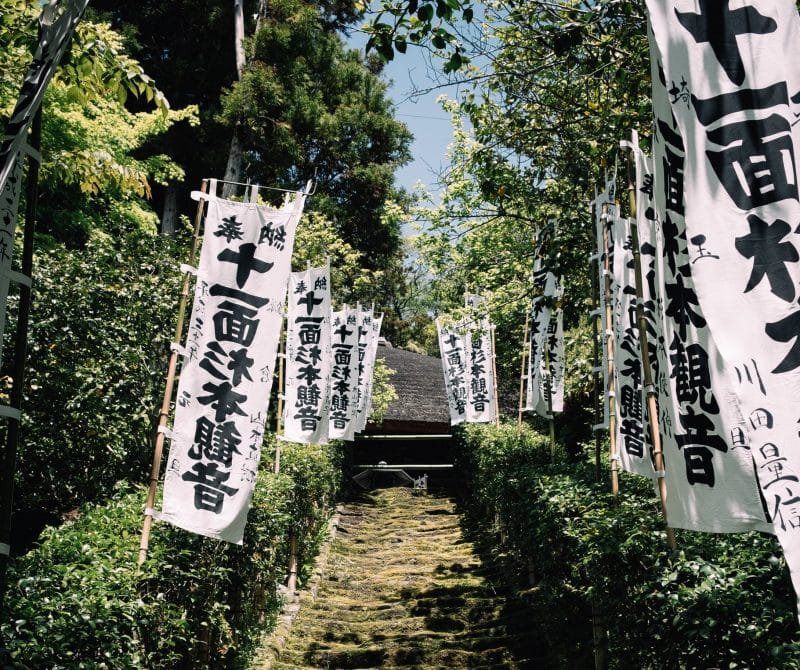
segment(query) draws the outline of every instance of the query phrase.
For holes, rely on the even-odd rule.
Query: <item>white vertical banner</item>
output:
[[[668,359],[663,327],[665,317],[664,313],[662,261],[663,243],[661,228],[657,224],[657,219],[654,189],[654,168],[652,158],[644,154],[638,146],[638,136],[634,135],[632,146],[636,168],[636,220],[642,276],[642,304],[648,345],[649,361],[653,390],[657,394],[659,411],[658,424],[669,425],[668,413],[672,403],[668,369],[665,364]],[[644,415],[644,423],[648,444],[653,443],[648,417]],[[647,396],[647,389],[643,389],[645,401]]]
[[[0,363],[2,359],[2,336],[5,329],[7,298],[11,279],[13,274],[12,267],[12,256],[22,181],[22,155],[18,154],[11,170],[0,192]]]
[[[701,241],[687,234],[685,219],[686,154],[683,140],[676,127],[669,99],[674,82],[667,82],[653,49],[652,71],[655,130],[653,141],[655,170],[654,191],[657,237],[662,246],[657,252],[657,272],[664,303],[664,348],[658,348],[660,369],[669,370],[669,395],[659,397],[661,416],[662,444],[665,453],[667,485],[667,521],[670,526],[712,532],[733,532],[749,530],[768,530],[756,481],[751,453],[738,399],[731,382],[732,368],[723,360],[706,319],[705,304],[700,303],[694,278],[699,259],[692,250]],[[743,311],[737,322],[748,319]]]
[[[297,194],[280,209],[230,201],[198,193],[208,201],[204,237],[183,366],[179,380],[171,445],[166,468],[162,519],[186,530],[234,543],[241,543],[257,472],[276,357],[296,226],[303,209],[304,195]]]
[[[363,372],[363,392],[359,397],[359,404],[357,412],[356,431],[361,433],[365,428],[372,409],[372,396],[375,362],[382,323],[383,315],[378,316],[372,315],[367,344],[362,362]]]
[[[537,258],[534,264],[532,310],[529,348],[525,410],[541,412],[541,407],[547,405],[543,394],[544,349],[547,344],[547,330],[550,322],[552,309],[552,296],[555,291],[555,276],[542,266],[541,259]]]
[[[467,414],[467,358],[465,352],[465,344],[461,324],[453,323],[445,324],[438,317],[436,321],[440,352],[450,415],[451,425],[456,425],[465,421]]]
[[[330,266],[310,268],[303,272],[291,272],[288,295],[285,394],[283,423],[284,429],[283,439],[293,442],[311,444],[326,444],[328,440],[329,408],[331,365],[331,313]]]
[[[358,320],[358,375],[355,428],[356,432],[361,431],[360,424],[366,401],[366,388],[365,361],[367,353],[372,337],[373,330],[372,326],[374,315],[374,308],[368,309],[359,309],[357,316]]]
[[[466,422],[491,422],[496,420],[494,389],[494,375],[491,324],[486,312],[487,307],[482,297],[477,295],[467,297],[467,302],[473,316],[470,321],[464,340],[464,344],[467,364],[466,369],[467,395]]]
[[[595,425],[596,429],[609,427],[609,397],[608,352],[607,339],[611,333],[611,325],[607,320],[606,297],[605,287],[606,283],[606,243],[608,247],[608,256],[613,248],[612,230],[609,224],[614,218],[616,211],[616,206],[614,202],[615,188],[615,180],[607,178],[604,188],[600,193],[596,193],[592,203],[595,215],[595,234],[597,253],[598,308],[601,326],[600,340],[602,388],[604,396],[602,400],[603,415],[601,424]],[[612,266],[611,257],[608,266]],[[610,279],[613,285],[613,275]],[[609,271],[613,273],[613,267]]]
[[[331,332],[332,361],[330,394],[329,435],[330,439],[354,440],[355,423],[358,399],[358,353],[359,319],[360,307],[343,309],[332,313]]]
[[[563,326],[563,310],[561,304],[563,296],[563,283],[559,280],[556,284],[556,291],[553,297],[554,304],[547,330],[547,339],[546,343],[548,354],[546,358],[549,363],[549,369],[546,370],[548,383],[544,385],[542,394],[545,398],[545,405],[548,409],[548,415],[563,412],[564,396],[565,358]]]
[[[796,592],[800,595],[800,449],[798,442],[800,379],[800,199],[798,188],[800,58],[800,22],[795,3],[790,0],[753,0],[735,7],[723,2],[713,8],[683,0],[669,8],[648,0],[647,7],[655,37],[650,54],[661,61],[675,133],[680,135],[683,146],[687,254],[698,297],[722,356],[730,366],[734,389],[739,399],[763,496],[775,530],[784,549]]]
[[[82,17],[88,4],[88,0],[70,0],[59,3],[49,2],[43,9],[40,23],[42,31],[34,57],[29,67],[16,104],[7,122],[2,142],[0,146],[0,191],[4,190],[7,181],[12,174],[19,159],[20,153],[27,140],[27,132],[59,63],[70,43],[75,29]],[[62,10],[58,16],[54,16],[57,10]]]
[[[637,315],[632,232],[630,219],[617,216],[614,221],[614,255],[613,266],[615,291],[613,296],[614,332],[614,382],[615,388],[616,442],[622,470],[653,478],[653,467],[650,452],[645,436],[645,422],[643,375]]]

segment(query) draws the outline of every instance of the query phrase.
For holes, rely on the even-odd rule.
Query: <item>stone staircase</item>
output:
[[[337,533],[326,554],[315,599],[308,593],[300,595],[300,608],[283,648],[264,652],[252,663],[251,670],[301,670],[315,668],[414,668],[427,670],[460,668],[480,670],[501,669],[552,669],[536,631],[536,613],[532,613],[518,597],[504,592],[499,568],[482,563],[472,543],[465,538],[454,500],[446,495],[403,488],[387,488],[364,494],[344,506],[340,513]]]

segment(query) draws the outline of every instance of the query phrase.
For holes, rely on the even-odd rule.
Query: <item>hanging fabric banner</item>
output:
[[[658,348],[660,369],[669,370],[669,395],[659,397],[662,439],[666,463],[668,526],[712,532],[732,532],[750,530],[768,530],[757,486],[751,454],[738,400],[730,381],[734,370],[723,361],[706,319],[704,305],[700,303],[694,278],[698,258],[691,253],[699,240],[688,237],[685,221],[686,154],[682,137],[676,130],[666,81],[657,54],[651,43],[655,131],[653,140],[655,172],[653,189],[657,236],[661,246],[657,251],[659,289],[664,301],[663,347]]]
[[[12,257],[21,189],[22,177],[22,160],[19,156],[14,162],[13,169],[0,192],[0,361],[2,361],[2,335],[5,329],[7,299],[12,273]]]
[[[359,397],[359,404],[356,425],[356,431],[361,433],[365,428],[372,409],[372,396],[375,362],[382,323],[383,315],[374,316],[370,310],[371,320],[369,333],[363,360],[360,364],[363,368],[363,392]],[[360,380],[362,375],[360,371]]]
[[[645,436],[645,425],[643,376],[636,305],[633,247],[630,219],[617,216],[614,221],[613,273],[615,289],[613,297],[614,330],[614,370],[616,429],[616,442],[622,470],[653,478],[654,472],[649,448]]]
[[[372,336],[373,308],[366,310],[360,309],[358,313],[358,376],[355,429],[357,433],[360,429],[360,417],[363,413],[366,400],[365,394],[366,390],[365,360]]]
[[[67,2],[56,3],[51,1],[44,7],[40,23],[42,31],[34,57],[29,67],[17,101],[7,123],[2,143],[0,147],[0,192],[4,192],[6,182],[13,173],[21,151],[26,140],[29,127],[40,105],[46,89],[70,42],[75,29],[83,15],[88,4],[88,0],[71,0]],[[62,7],[63,11],[56,17],[55,12]]]
[[[464,344],[467,364],[465,377],[467,384],[467,397],[466,422],[493,422],[496,417],[495,410],[493,356],[491,332],[491,324],[486,312],[487,308],[482,297],[477,295],[467,297],[467,303],[473,315],[464,338]]]
[[[609,428],[609,397],[608,352],[607,339],[612,331],[607,319],[606,298],[605,288],[606,284],[606,247],[613,249],[612,231],[609,222],[614,220],[616,206],[614,202],[615,190],[615,179],[607,179],[602,191],[596,194],[591,204],[595,215],[595,228],[597,271],[599,295],[600,339],[599,347],[601,353],[600,370],[602,377],[602,386],[604,397],[602,401],[603,413],[602,428]],[[609,266],[613,259],[609,259]],[[599,424],[595,429],[600,428]]]
[[[22,187],[22,171],[24,155],[31,152],[27,145],[28,130],[40,106],[44,93],[70,42],[76,26],[84,13],[89,0],[73,0],[61,3],[50,2],[44,6],[40,20],[41,33],[35,54],[27,72],[14,108],[7,122],[0,150],[0,361],[2,357],[2,338],[5,328],[7,297],[11,281],[23,281],[29,285],[30,278],[12,273],[12,251],[17,222],[18,208]],[[33,158],[40,160],[38,153]],[[63,8],[57,17],[56,12]]]
[[[162,519],[198,534],[240,544],[257,473],[280,332],[296,226],[303,209],[304,195],[297,194],[280,209],[220,199],[213,195],[216,184],[212,181],[211,195],[201,196],[208,200],[204,236],[184,361],[178,386],[171,446],[166,468]]]
[[[641,151],[638,144],[638,137],[635,132],[631,149],[634,154],[636,177],[636,201],[637,205],[636,218],[642,274],[642,305],[646,328],[651,376],[661,414],[658,418],[659,424],[669,424],[668,408],[672,406],[669,371],[663,364],[668,360],[663,329],[664,319],[664,300],[661,291],[663,283],[661,256],[663,245],[660,226],[656,224],[656,213],[654,195],[654,173],[653,160]],[[650,434],[649,421],[644,421],[647,444],[653,444],[653,438]],[[645,397],[647,389],[643,389]]]
[[[467,359],[465,353],[465,344],[461,324],[445,324],[437,317],[436,322],[445,386],[447,393],[451,425],[456,425],[465,421],[467,414]]]
[[[796,593],[800,594],[800,452],[797,446],[800,386],[800,260],[798,168],[800,129],[797,125],[800,65],[794,56],[800,39],[800,17],[792,0],[753,0],[740,9],[723,4],[713,10],[702,4],[676,2],[674,9],[648,0],[647,5],[654,36],[650,54],[662,64],[662,75],[669,90],[674,134],[681,136],[688,260],[699,300],[711,331],[728,366],[745,421],[738,442],[749,441],[759,481],[772,523],[786,554]]]
[[[328,442],[329,401],[331,366],[331,314],[330,269],[328,265],[318,268],[310,268],[303,272],[291,273],[288,296],[285,399],[283,421],[284,429],[283,440],[308,444],[324,444]]]
[[[529,411],[535,411],[541,415],[541,408],[546,406],[546,400],[543,395],[544,350],[547,343],[547,330],[551,319],[552,305],[552,296],[555,291],[555,276],[547,270],[542,268],[542,260],[538,258],[534,261],[532,311],[528,362],[526,400],[524,410]]]
[[[329,438],[352,441],[354,437],[358,397],[358,369],[359,307],[343,309],[332,314],[332,358],[329,424]]]
[[[547,376],[547,383],[543,384],[542,393],[545,405],[548,409],[547,415],[563,412],[565,363],[563,327],[563,310],[561,306],[563,295],[563,284],[559,281],[555,282],[555,292],[553,296],[554,305],[547,330],[547,348],[548,353],[545,358],[550,368],[546,370]]]

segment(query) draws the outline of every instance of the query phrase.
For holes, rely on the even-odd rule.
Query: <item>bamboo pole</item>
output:
[[[660,501],[666,528],[668,546],[674,551],[677,547],[676,538],[674,529],[668,525],[666,501],[667,497],[663,451],[658,421],[657,394],[653,381],[643,302],[643,283],[636,211],[637,213],[635,167],[633,159],[633,138],[631,134],[627,165],[629,206],[632,223],[631,227],[636,298],[636,314],[642,364],[642,374],[646,397],[646,405],[650,432],[653,445],[653,454],[654,466],[657,476]]]
[[[295,591],[297,583],[298,565],[297,538],[295,534],[292,534],[290,541],[290,551],[289,572],[287,582],[287,590],[291,598]]]
[[[172,348],[168,368],[164,392],[154,444],[154,449],[145,508],[145,512],[137,564],[142,565],[147,557],[156,495],[162,458],[166,424],[169,415],[180,347],[189,295],[191,272],[185,272]],[[194,265],[199,245],[200,231],[204,211],[205,199],[201,196],[198,201],[193,238],[188,262],[190,266]],[[201,194],[208,192],[208,179],[201,182]]]
[[[607,391],[607,400],[609,408],[609,433],[611,468],[612,495],[617,496],[619,492],[619,463],[618,448],[616,440],[616,415],[614,372],[614,343],[611,328],[613,317],[611,286],[611,262],[609,244],[609,222],[607,203],[603,203],[601,218],[603,225],[603,241],[604,259],[603,263],[606,318],[606,333],[604,334],[607,352],[607,372],[608,376]]]
[[[545,364],[545,375],[544,380],[547,396],[547,402],[548,420],[550,444],[551,458],[551,463],[555,464],[556,456],[555,427],[552,406],[552,379],[550,365],[550,357],[549,344],[546,340],[543,347],[543,353]]]
[[[274,474],[280,474],[281,448],[280,437],[283,431],[283,415],[285,387],[285,337],[286,335],[282,321],[280,336],[280,340],[278,358],[278,382],[277,405],[276,434],[277,439],[276,443],[274,467]]]
[[[530,344],[528,340],[530,314],[526,311],[523,340],[523,345],[521,363],[520,388],[519,393],[518,422],[518,434],[521,434],[522,430],[524,403],[523,395],[525,390],[526,366]]]
[[[591,256],[596,260],[590,261],[590,272],[592,279],[592,293],[593,369],[594,384],[593,389],[593,396],[595,415],[595,424],[593,428],[595,440],[595,481],[600,483],[602,476],[602,467],[600,426],[603,422],[603,416],[602,401],[598,373],[600,366],[599,322],[601,317],[599,309],[599,249]],[[596,220],[596,203],[592,207],[592,221]]]
[[[491,333],[492,359],[492,371],[494,395],[495,421],[495,426],[500,427],[499,395],[498,392],[496,354],[495,325],[493,323],[490,327]]]

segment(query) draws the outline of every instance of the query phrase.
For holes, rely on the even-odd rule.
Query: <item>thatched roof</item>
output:
[[[449,433],[450,429],[449,413],[442,368],[440,359],[396,348],[382,339],[378,348],[377,357],[382,358],[387,366],[396,372],[390,380],[398,396],[389,406],[385,413],[383,423],[379,425],[369,424],[365,433],[418,434],[428,434]]]

